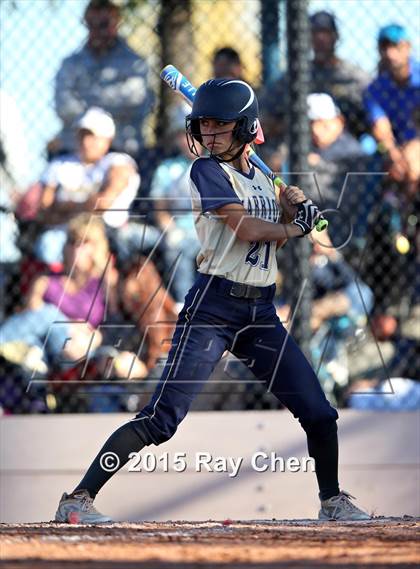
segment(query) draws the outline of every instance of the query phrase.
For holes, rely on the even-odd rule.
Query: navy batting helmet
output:
[[[258,125],[258,104],[256,96],[251,86],[239,79],[219,78],[209,80],[200,86],[196,92],[191,113],[186,118],[187,133],[202,144],[199,121],[203,118],[210,118],[222,121],[230,122],[237,121],[233,133],[233,137],[244,145],[253,141],[256,137]]]

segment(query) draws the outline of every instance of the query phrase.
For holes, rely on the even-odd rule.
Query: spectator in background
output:
[[[399,321],[405,321],[420,305],[420,227],[418,221],[420,217],[420,124],[414,123],[418,135],[404,144],[401,150],[406,169],[404,181],[396,181],[391,172],[382,185],[383,192],[370,218],[369,237],[367,245],[369,254],[365,256],[363,266],[366,280],[375,292],[375,316],[372,322],[376,337],[386,340],[395,336]]]
[[[51,227],[41,235],[34,249],[38,258],[48,264],[58,263],[62,261],[62,250],[66,237],[66,225],[68,221],[81,212],[94,210],[96,206],[104,212],[103,217],[113,249],[125,259],[129,256],[131,248],[142,248],[148,239],[154,242],[158,237],[158,230],[138,224],[128,222],[130,205],[137,193],[140,181],[135,161],[127,154],[109,151],[115,132],[115,124],[110,114],[98,108],[91,108],[83,116],[78,123],[76,135],[78,153],[61,156],[51,162],[42,178],[42,183],[44,187],[38,219],[43,223],[47,224]]]
[[[229,47],[224,47],[218,50],[214,53],[212,62],[213,72],[212,77],[217,78],[228,78],[243,79],[243,68],[239,53],[234,48],[227,46]]]
[[[177,309],[174,301],[169,291],[165,289],[162,280],[153,263],[150,259],[142,256],[133,256],[121,272],[118,287],[122,306],[127,316],[136,324],[139,334],[136,338],[137,343],[143,348],[141,355],[149,371],[167,357],[177,317]]]
[[[313,93],[308,96],[307,102],[308,106],[308,117],[310,121],[313,154],[310,155],[309,160],[310,164],[316,166],[321,159],[331,162],[338,160],[357,158],[363,156],[363,151],[357,139],[348,132],[345,119],[332,97],[325,93]]]
[[[321,203],[323,209],[339,210],[340,214],[331,212],[326,214],[330,222],[330,233],[335,246],[343,245],[350,234],[350,222],[353,226],[354,231],[365,230],[365,222],[373,200],[365,191],[366,179],[354,176],[348,180],[343,192],[343,186],[348,172],[364,172],[366,168],[366,157],[358,140],[347,130],[345,119],[331,97],[325,93],[313,93],[308,96],[308,117],[310,121],[312,143],[308,162],[316,176],[308,192],[315,201]]]
[[[327,93],[335,100],[341,112],[345,118],[350,132],[357,137],[366,130],[362,95],[369,82],[370,77],[364,70],[348,61],[340,59],[336,54],[336,47],[339,37],[339,33],[334,15],[328,12],[322,11],[313,14],[310,18],[311,37],[313,52],[313,58],[310,63],[309,70],[310,75],[309,92]],[[287,110],[290,104],[288,100],[288,79],[286,74],[272,84],[264,87],[259,98],[262,115],[262,125],[268,141],[275,151],[285,138],[287,127]]]
[[[312,338],[310,344],[311,354],[315,367],[319,369],[318,373],[322,387],[332,402],[340,404],[344,389],[348,383],[350,372],[348,365],[346,344],[354,335],[357,328],[366,326],[368,315],[373,305],[373,294],[367,285],[359,279],[356,284],[356,274],[340,253],[333,246],[328,234],[324,232],[317,240],[313,239],[313,249],[310,258],[312,273],[314,299],[312,306],[311,320]],[[278,314],[283,321],[287,322],[291,312],[290,305],[283,305],[278,310]]]
[[[378,43],[380,58],[378,76],[365,91],[365,102],[373,133],[386,157],[388,176],[383,182],[383,194],[372,216],[369,234],[369,253],[363,267],[368,281],[375,294],[375,309],[372,323],[376,336],[382,339],[394,339],[399,354],[401,342],[397,340],[399,324],[410,315],[420,301],[420,287],[418,282],[420,237],[418,221],[420,214],[420,196],[419,192],[420,176],[420,63],[411,57],[411,46],[406,28],[395,24],[391,24],[379,30]]]
[[[118,27],[120,23],[120,8],[110,0],[90,0],[85,12],[85,22],[88,29],[88,38],[86,43],[81,49],[64,60],[56,78],[55,98],[56,110],[63,123],[63,129],[58,136],[58,152],[71,152],[75,149],[72,131],[75,122],[92,106],[100,107],[112,114],[117,126],[113,148],[136,157],[144,146],[142,130],[143,124],[153,105],[153,95],[148,82],[148,66],[145,60],[135,53],[118,34]]]
[[[190,152],[185,134],[185,117],[190,108],[183,106],[176,106],[172,112],[170,136],[176,154],[172,157],[165,160],[159,165],[153,177],[150,195],[154,200],[157,223],[166,238],[166,267],[170,272],[168,279],[170,284],[169,289],[178,303],[183,302],[185,295],[193,284],[196,272],[195,265],[195,258],[199,250],[199,244],[196,233],[193,216],[191,210],[191,195],[188,180],[188,172],[195,156]]]
[[[19,110],[13,98],[0,88],[0,321],[9,314],[14,300],[13,285],[19,274],[19,262],[21,258],[21,252],[18,245],[19,229],[15,217],[15,210],[27,183],[28,159],[25,136],[22,121]]]
[[[113,347],[117,339],[105,325],[103,329],[107,334],[110,345],[105,341],[99,326],[112,320],[117,311],[117,289],[118,275],[112,263],[103,221],[97,216],[84,213],[73,218],[69,223],[67,240],[65,245],[63,270],[61,274],[40,276],[33,282],[25,309],[6,320],[0,329],[2,347],[0,355],[10,362],[48,376],[54,371],[53,379],[85,379],[81,375],[82,369],[87,370],[88,379],[108,379],[107,374],[117,378],[143,378],[147,373],[146,367],[135,353],[117,350]],[[106,387],[102,386],[101,410],[122,410],[111,406],[112,393],[105,397]],[[55,393],[59,401],[66,395],[59,388]],[[71,390],[69,401],[61,400],[65,404],[70,404],[72,397],[78,396]],[[98,408],[99,403],[94,401],[94,408]]]
[[[313,53],[313,58],[311,62],[311,76],[310,91],[315,92],[324,92],[329,94],[336,102],[347,122],[350,131],[357,136],[366,131],[363,101],[363,92],[370,80],[369,74],[358,66],[337,56],[336,51],[339,34],[334,14],[324,11],[315,12],[310,18],[311,34]]]
[[[86,350],[92,340],[92,351],[101,344],[101,333],[93,334],[94,330],[103,319],[105,308],[105,297],[101,283],[109,257],[109,251],[103,223],[98,217],[92,217],[88,214],[83,214],[76,217],[70,222],[68,236],[64,250],[63,274],[51,276],[40,276],[32,284],[25,310],[9,318],[0,328],[1,342],[22,342],[30,346],[37,346],[41,351],[46,365],[57,365],[65,359],[76,360],[86,355]]]
[[[404,27],[394,24],[380,28],[378,39],[378,47],[380,56],[379,73],[377,77],[367,88],[364,95],[364,99],[367,115],[372,128],[372,132],[379,145],[380,150],[388,155],[390,165],[389,173],[392,179],[398,182],[408,180],[410,168],[404,150],[404,146],[416,137],[415,114],[420,107],[420,63],[411,58],[411,47],[407,31]]]

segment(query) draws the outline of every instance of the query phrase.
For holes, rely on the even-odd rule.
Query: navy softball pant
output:
[[[328,401],[311,366],[293,339],[287,332],[277,316],[272,300],[274,295],[275,285],[261,288],[262,297],[255,300],[233,297],[230,293],[232,282],[222,278],[200,274],[194,285],[186,296],[184,308],[180,312],[168,358],[161,378],[149,404],[130,422],[145,445],[153,444],[158,445],[171,438],[186,415],[194,398],[200,391],[226,350],[238,357],[248,366],[258,380],[265,383],[267,387],[298,419],[310,439],[320,442],[335,437],[337,432],[336,421],[338,414]]]

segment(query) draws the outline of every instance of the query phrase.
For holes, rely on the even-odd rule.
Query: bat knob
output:
[[[327,220],[324,218],[320,218],[316,225],[316,230],[319,232],[324,231],[328,226],[328,220]]]

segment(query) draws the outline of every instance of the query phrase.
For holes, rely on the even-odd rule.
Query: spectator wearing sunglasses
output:
[[[112,114],[116,123],[116,133],[113,142],[113,150],[125,152],[136,158],[144,146],[143,133],[143,123],[152,108],[154,98],[148,82],[149,67],[145,60],[132,50],[118,32],[121,19],[120,8],[110,0],[91,0],[86,8],[84,19],[88,32],[87,40],[83,47],[64,60],[57,74],[55,85],[55,102],[56,110],[63,123],[63,128],[51,148],[54,154],[74,151],[74,139],[72,135],[72,128],[89,107],[99,107]]]

